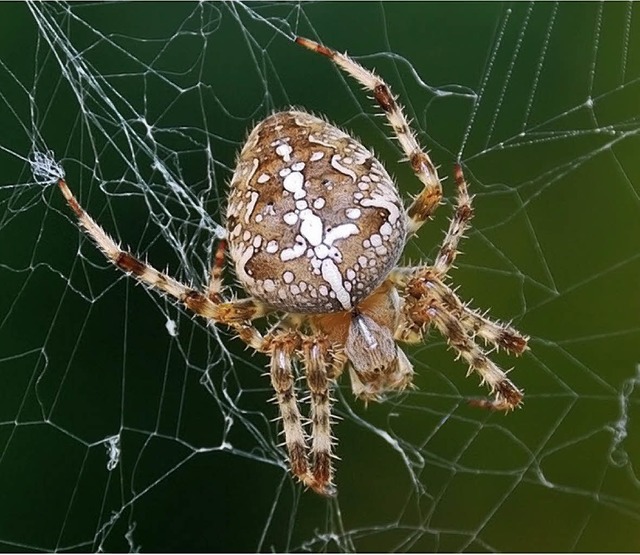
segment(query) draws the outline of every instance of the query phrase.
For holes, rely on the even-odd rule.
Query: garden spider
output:
[[[334,495],[332,460],[334,441],[331,434],[331,389],[339,376],[347,366],[354,394],[366,402],[389,390],[402,390],[412,382],[413,366],[395,341],[420,343],[430,325],[438,329],[453,349],[489,387],[494,399],[478,401],[474,404],[505,412],[521,404],[522,393],[476,342],[475,338],[519,356],[527,349],[527,338],[510,326],[490,320],[462,302],[445,281],[473,213],[462,171],[456,164],[457,207],[433,265],[397,266],[408,238],[414,235],[440,204],[443,191],[433,163],[419,145],[391,91],[381,79],[348,57],[310,40],[298,37],[295,42],[327,57],[374,94],[423,189],[406,210],[394,182],[375,156],[355,139],[324,120],[303,111],[292,109],[271,115],[256,125],[241,150],[231,182],[226,215],[227,236],[217,250],[207,290],[201,292],[176,280],[121,249],[82,208],[62,178],[57,184],[84,229],[113,264],[149,287],[163,292],[206,320],[227,325],[252,348],[270,356],[270,375],[283,426],[292,474],[319,494]],[[221,275],[227,242],[237,279],[249,297],[225,301]],[[310,434],[298,406],[295,385],[298,365],[306,377],[310,406]],[[268,332],[260,332],[251,321],[269,315],[276,316]]]

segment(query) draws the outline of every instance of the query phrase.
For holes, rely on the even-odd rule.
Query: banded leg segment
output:
[[[308,388],[310,393],[312,432],[311,453],[311,475],[313,479],[312,488],[319,493],[329,496],[335,495],[336,489],[333,484],[332,453],[333,439],[331,433],[331,385],[329,374],[333,374],[332,367],[333,363],[328,342],[322,337],[313,337],[303,340],[303,355]]]
[[[495,399],[489,400],[485,399],[473,401],[473,405],[485,408],[506,411],[516,409],[522,402],[523,394],[507,377],[505,372],[496,365],[487,355],[467,334],[456,318],[443,307],[435,302],[427,309],[433,323],[445,338],[449,344],[469,366],[469,372],[474,371],[480,375],[482,383],[486,383]]]
[[[388,85],[378,76],[373,72],[365,68],[345,54],[340,53],[307,38],[297,37],[296,41],[299,45],[330,58],[334,63],[360,83],[363,87],[372,92],[377,103],[384,112],[391,127],[414,173],[423,185],[423,189],[414,200],[407,211],[409,222],[409,232],[414,234],[433,213],[439,205],[442,198],[442,187],[435,167],[429,156],[420,146],[401,107],[397,102]]]
[[[495,410],[511,410],[521,404],[523,393],[506,377],[506,373],[490,360],[485,351],[473,339],[478,336],[488,343],[516,355],[522,354],[527,348],[528,339],[509,325],[496,322],[489,319],[466,306],[451,289],[438,278],[431,267],[425,267],[416,271],[412,277],[407,277],[406,273],[397,272],[395,276],[400,286],[405,287],[406,295],[402,318],[395,333],[397,339],[409,342],[421,342],[429,326],[435,326],[451,346],[469,365],[471,370],[476,371],[484,382],[488,384],[496,399],[490,400],[473,401],[474,405]]]
[[[81,226],[113,265],[135,278],[140,282],[152,288],[159,290],[173,298],[198,315],[215,322],[225,324],[234,329],[243,340],[256,349],[260,349],[264,340],[259,331],[246,323],[267,313],[267,308],[253,299],[244,299],[239,301],[223,303],[217,301],[215,286],[210,286],[206,295],[158,270],[150,264],[144,262],[127,251],[123,250],[81,206],[69,188],[65,181],[60,179],[58,185],[69,206],[76,215]]]
[[[478,336],[482,338],[484,342],[518,356],[528,349],[528,337],[523,335],[508,324],[494,321],[467,306],[451,289],[442,282],[433,281],[433,292],[438,297],[449,312],[456,318],[463,330],[471,337]]]
[[[207,295],[213,302],[218,303],[223,302],[222,294],[223,282],[223,277],[225,262],[225,255],[227,247],[227,243],[226,239],[221,239],[218,243],[215,253],[213,262],[211,267],[210,278],[207,290]]]
[[[479,336],[487,343],[517,356],[528,350],[528,337],[522,334],[508,324],[494,321],[471,308],[460,299],[453,290],[435,276],[430,267],[426,268],[408,282],[407,287],[409,294],[409,299],[405,307],[405,312],[411,320],[423,326],[428,324],[431,320],[424,308],[433,299],[444,307],[458,322],[467,335],[471,337]],[[424,315],[424,321],[419,317]]]
[[[454,167],[454,175],[456,183],[457,193],[457,206],[433,266],[433,270],[438,276],[442,277],[446,275],[453,265],[457,256],[459,244],[468,228],[473,217],[473,209],[471,203],[472,200],[468,193],[466,181],[460,165],[456,164]]]
[[[276,394],[275,398],[277,402],[282,420],[285,439],[292,473],[304,483],[309,485],[310,479],[309,468],[307,456],[307,445],[302,423],[302,419],[296,398],[295,387],[295,377],[293,371],[293,362],[299,341],[297,334],[290,332],[283,332],[271,339],[270,344],[270,352],[271,356],[270,369],[271,382]]]

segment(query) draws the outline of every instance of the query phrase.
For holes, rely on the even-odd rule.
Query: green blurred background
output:
[[[0,36],[0,283],[0,548],[4,550],[282,551],[286,550],[431,551],[640,551],[640,442],[638,435],[640,220],[639,181],[640,13],[631,3],[247,3],[0,4],[1,19],[8,23]],[[462,296],[531,335],[531,352],[518,360],[494,355],[526,393],[525,408],[507,416],[472,410],[465,400],[485,393],[434,333],[426,345],[410,349],[418,389],[366,408],[352,399],[346,378],[338,393],[337,502],[306,493],[289,478],[279,440],[264,359],[116,273],[80,233],[56,189],[35,182],[25,159],[33,149],[53,151],[80,199],[109,232],[171,274],[199,285],[206,274],[215,221],[220,222],[234,158],[250,126],[273,110],[293,104],[327,116],[375,150],[408,196],[420,188],[368,97],[324,59],[299,48],[289,39],[299,33],[348,52],[389,81],[444,176],[460,156],[475,196],[476,218],[454,278]],[[406,252],[410,260],[433,256],[450,213],[449,202]],[[118,435],[121,460],[110,472],[105,439]],[[178,323],[175,337],[166,329],[168,319]]]

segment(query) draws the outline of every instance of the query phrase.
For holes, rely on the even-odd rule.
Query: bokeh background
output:
[[[639,178],[640,12],[632,3],[201,3],[1,4],[0,17],[6,24],[0,37],[0,520],[0,550],[117,551],[639,551],[640,445],[638,437],[640,222]],[[304,491],[288,475],[263,357],[246,351],[224,331],[212,328],[114,271],[78,230],[56,188],[35,181],[27,159],[31,152],[51,150],[83,203],[109,232],[171,274],[196,284],[203,283],[235,156],[251,126],[272,111],[294,104],[325,115],[375,149],[407,196],[420,188],[367,95],[325,60],[296,46],[290,38],[304,34],[351,54],[389,81],[444,177],[460,158],[475,195],[476,215],[454,278],[462,296],[531,335],[531,351],[519,360],[494,355],[526,393],[525,407],[507,416],[474,410],[466,401],[484,393],[435,333],[425,345],[407,349],[416,367],[416,389],[366,408],[354,401],[344,378],[337,392],[337,500],[328,501]],[[407,260],[430,259],[441,237],[452,207],[448,201],[407,251]]]

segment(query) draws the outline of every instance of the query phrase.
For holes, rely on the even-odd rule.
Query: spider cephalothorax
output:
[[[380,162],[359,141],[327,122],[299,109],[272,114],[252,130],[240,154],[230,186],[226,223],[229,249],[239,283],[249,297],[226,302],[221,281],[226,241],[221,242],[212,267],[211,279],[205,292],[197,291],[122,250],[81,207],[63,179],[58,184],[82,226],[115,265],[143,283],[166,293],[205,319],[230,326],[249,346],[270,356],[270,374],[282,421],[292,473],[319,494],[333,495],[331,416],[331,390],[338,376],[348,367],[353,393],[365,401],[378,399],[385,391],[402,390],[412,382],[413,367],[397,342],[421,342],[430,325],[439,330],[459,356],[486,382],[495,398],[474,403],[495,410],[510,410],[520,405],[523,395],[477,343],[475,338],[519,356],[527,347],[527,338],[508,325],[492,321],[464,304],[445,281],[457,255],[457,247],[474,214],[461,168],[456,164],[457,208],[433,265],[397,266],[407,239],[432,215],[442,198],[442,188],[433,163],[420,147],[386,83],[348,57],[307,39],[297,38],[299,44],[328,57],[370,90],[387,117],[404,153],[424,189],[405,210],[396,186]],[[304,374],[309,392],[310,431],[298,407],[295,384],[298,371]],[[251,322],[264,316],[273,317],[273,324],[265,334]]]

